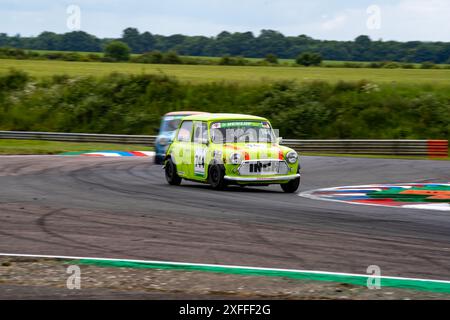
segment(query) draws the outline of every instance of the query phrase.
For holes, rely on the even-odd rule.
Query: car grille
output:
[[[261,175],[285,175],[289,173],[289,167],[285,161],[271,160],[262,160],[258,161],[244,161],[241,165],[238,170],[239,174],[244,176]]]

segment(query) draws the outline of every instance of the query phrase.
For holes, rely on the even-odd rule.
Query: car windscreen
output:
[[[224,121],[216,122],[211,124],[211,138],[212,142],[217,144],[230,143],[276,143],[276,138],[271,127],[269,122],[265,121],[244,121],[234,120],[232,121]]]
[[[183,115],[179,116],[165,116],[163,119],[160,132],[163,133],[168,133],[176,131],[178,129],[179,125],[184,117],[186,117],[186,115]]]

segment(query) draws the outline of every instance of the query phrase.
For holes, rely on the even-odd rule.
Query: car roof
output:
[[[232,120],[248,120],[267,121],[267,119],[265,118],[260,117],[251,115],[237,114],[223,113],[217,113],[215,114],[207,113],[205,114],[201,114],[197,115],[189,116],[183,119],[184,121],[188,120],[197,121],[211,121]]]
[[[194,111],[178,111],[176,112],[171,112],[164,115],[164,117],[167,116],[189,116],[193,115],[208,114],[204,112]]]

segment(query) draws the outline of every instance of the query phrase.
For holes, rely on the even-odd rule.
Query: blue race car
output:
[[[182,119],[188,116],[202,114],[204,112],[184,111],[179,112],[172,112],[165,115],[162,120],[159,134],[155,142],[155,164],[163,164],[166,154],[168,148],[172,142],[176,131]]]

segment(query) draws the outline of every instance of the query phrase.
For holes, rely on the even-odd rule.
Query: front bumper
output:
[[[164,154],[156,154],[154,160],[155,160],[155,164],[161,165],[165,163],[164,162],[166,155]]]
[[[224,179],[230,181],[246,183],[256,182],[257,184],[258,182],[265,183],[284,182],[294,180],[301,177],[300,173],[294,175],[272,176],[261,176],[249,177],[229,176],[225,176]]]

